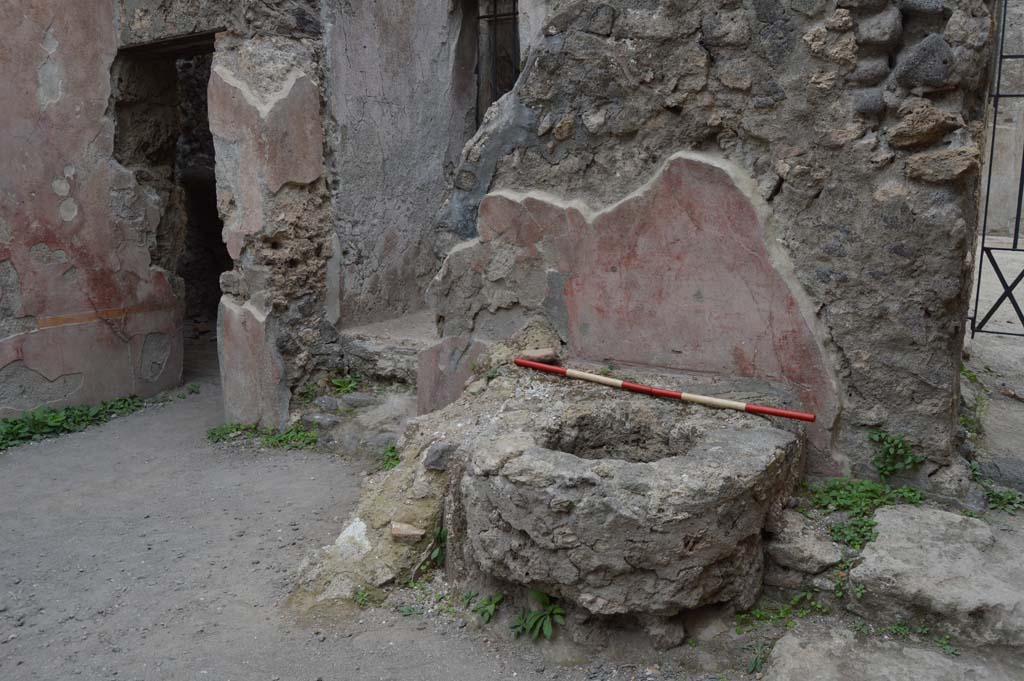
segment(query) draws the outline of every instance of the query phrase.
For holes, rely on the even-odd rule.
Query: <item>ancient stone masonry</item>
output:
[[[804,403],[816,398],[826,431],[814,438],[809,470],[816,474],[867,473],[868,429],[879,427],[906,434],[938,466],[952,457],[959,360],[977,215],[975,200],[987,65],[993,30],[989,4],[978,0],[944,2],[706,1],[647,3],[582,1],[562,3],[548,18],[515,90],[493,109],[465,152],[456,176],[468,180],[454,187],[438,225],[470,240],[454,247],[431,292],[441,332],[499,338],[536,315],[552,318],[573,353],[598,361],[617,360],[787,382]],[[691,334],[704,313],[722,321],[723,306],[700,302],[709,281],[735,285],[733,302],[760,295],[743,289],[757,261],[782,282],[786,297],[753,304],[767,319],[733,308],[752,325],[781,332],[779,318],[811,335],[809,359],[821,352],[821,373],[810,360],[800,377],[769,371],[764,361],[787,363],[784,347],[794,350],[803,331],[783,333],[768,354],[747,355],[756,332],[740,324],[719,332],[730,363],[704,360],[722,349],[695,335],[695,355],[660,356],[628,335],[607,332],[674,315]],[[757,215],[746,237],[728,231],[714,216],[734,211],[732,199],[700,195],[700,182],[685,181],[660,200],[650,183],[675,172],[677,153],[684,152],[710,174],[722,167]],[[660,284],[657,274],[630,274],[656,251],[673,262],[679,274]],[[664,221],[661,234],[678,233],[680,251],[644,243],[651,219]],[[581,230],[601,240],[600,259],[585,260],[588,243],[559,238]],[[581,328],[600,330],[599,337],[579,333]]]

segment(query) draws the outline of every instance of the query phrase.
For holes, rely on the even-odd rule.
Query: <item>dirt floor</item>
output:
[[[298,614],[287,602],[301,562],[308,551],[332,542],[356,501],[363,474],[373,463],[320,453],[209,445],[204,433],[222,421],[215,355],[207,353],[203,363],[186,381],[200,384],[200,394],[188,395],[83,432],[9,450],[0,455],[0,675],[4,681],[55,679],[253,681],[437,680],[650,678],[647,667],[607,665],[578,658],[579,666],[559,666],[547,661],[559,649],[538,647],[458,617],[403,616],[389,608],[335,610],[316,617]]]

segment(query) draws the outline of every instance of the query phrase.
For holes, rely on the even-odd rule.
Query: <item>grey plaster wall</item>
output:
[[[328,307],[340,327],[392,317],[424,307],[423,292],[439,263],[433,220],[463,146],[475,127],[475,22],[463,20],[472,3],[467,0],[411,0],[401,3],[331,0],[325,3],[331,162],[333,219],[336,238]]]

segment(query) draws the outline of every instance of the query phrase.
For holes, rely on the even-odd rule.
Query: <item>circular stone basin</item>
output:
[[[762,530],[772,515],[781,512],[801,473],[804,436],[775,428],[765,419],[746,414],[710,410],[590,387],[548,381],[542,390],[520,390],[504,402],[484,435],[463,443],[466,464],[459,487],[466,527],[463,555],[469,566],[509,582],[540,589],[573,602],[594,614],[654,614],[663,616],[714,603],[734,602],[739,608],[751,607],[761,588],[763,567]]]

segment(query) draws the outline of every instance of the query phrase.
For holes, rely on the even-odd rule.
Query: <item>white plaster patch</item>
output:
[[[344,560],[354,560],[365,556],[371,549],[370,541],[367,535],[367,526],[363,520],[356,516],[346,527],[329,550],[337,557]]]
[[[52,184],[53,191],[59,196],[66,197],[70,194],[70,184],[65,178],[58,178],[53,181]]]
[[[59,42],[55,39],[52,27],[45,32],[41,46],[47,53],[47,59],[39,66],[37,74],[38,78],[37,97],[42,110],[61,100],[64,94],[64,71],[62,65],[53,58],[59,46]]]
[[[78,206],[76,201],[72,198],[68,198],[61,202],[59,210],[61,219],[65,222],[71,222],[78,216]]]
[[[43,110],[63,99],[63,78],[64,74],[62,66],[50,57],[38,68],[38,80],[37,97],[40,105]]]

